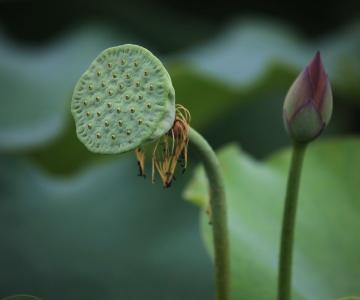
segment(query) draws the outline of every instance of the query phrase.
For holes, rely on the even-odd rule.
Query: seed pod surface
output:
[[[135,149],[140,145],[157,139],[167,132],[173,124],[175,116],[175,94],[170,77],[164,66],[151,52],[144,48],[136,45],[127,44],[103,50],[80,78],[75,88],[72,99],[71,108],[75,121],[78,138],[90,151],[98,153],[121,153]]]

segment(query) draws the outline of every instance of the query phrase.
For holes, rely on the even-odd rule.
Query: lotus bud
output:
[[[320,53],[318,51],[313,59],[299,75],[293,83],[288,92],[285,99],[283,109],[283,117],[286,129],[289,135],[295,142],[302,143],[306,143],[311,141],[318,137],[326,127],[330,120],[332,112],[332,93],[330,84],[321,59]]]

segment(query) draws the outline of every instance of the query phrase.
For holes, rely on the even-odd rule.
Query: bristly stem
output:
[[[291,163],[289,171],[283,216],[280,250],[278,281],[278,300],[291,300],[291,288],[292,266],[292,259],[294,239],[294,234],[296,215],[297,203],[300,179],[304,156],[307,144],[294,144],[293,149]]]
[[[216,300],[229,300],[230,296],[230,275],[229,246],[227,220],[226,203],[223,178],[218,160],[212,148],[202,136],[190,127],[189,132],[189,142],[194,145],[200,156],[204,165],[206,173],[208,178],[210,190],[210,201],[214,248],[215,277],[216,283]]]

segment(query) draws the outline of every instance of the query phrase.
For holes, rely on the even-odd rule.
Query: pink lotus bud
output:
[[[319,136],[329,122],[332,114],[332,93],[330,83],[321,60],[320,52],[317,52],[315,56],[303,71],[299,75],[290,88],[286,96],[283,108],[283,116],[286,129],[291,138],[296,142],[304,143],[309,142]]]

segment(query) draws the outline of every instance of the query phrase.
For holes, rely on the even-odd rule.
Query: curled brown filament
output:
[[[177,164],[179,162],[184,172],[187,166],[187,150],[189,138],[188,137],[189,124],[191,119],[189,111],[181,105],[176,105],[176,116],[172,127],[167,134],[164,135],[156,144],[153,151],[152,160],[152,180],[155,181],[155,172],[157,171],[162,181],[165,188],[170,187],[172,182],[175,178],[174,175]]]
[[[155,181],[156,172],[158,173],[163,183],[164,188],[167,188],[171,186],[172,182],[175,178],[174,174],[178,163],[180,164],[183,172],[185,172],[187,165],[187,150],[189,139],[188,137],[189,125],[191,119],[189,111],[181,105],[177,105],[176,108],[175,120],[171,129],[155,143],[152,153],[152,182]],[[135,151],[139,169],[139,176],[145,177],[144,165],[145,163],[145,153],[141,147],[138,147]]]
[[[135,153],[137,160],[139,171],[139,176],[146,178],[144,177],[146,177],[144,168],[145,164],[145,154],[142,148],[140,147],[138,147],[135,151]]]

